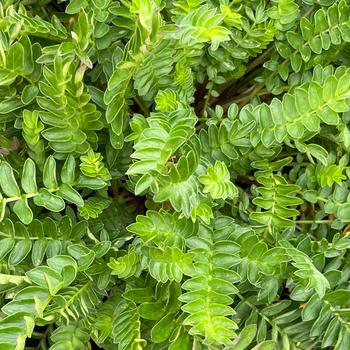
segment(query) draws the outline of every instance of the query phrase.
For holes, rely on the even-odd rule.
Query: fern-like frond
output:
[[[287,242],[283,242],[286,252],[292,260],[292,265],[297,269],[293,274],[301,279],[301,283],[305,284],[307,289],[309,288],[313,288],[321,298],[326,294],[326,290],[330,288],[329,282],[326,278],[314,265],[309,257],[305,254],[297,249],[293,247]]]
[[[142,338],[140,328],[141,326],[138,312],[135,303],[129,302],[122,300],[118,306],[118,311],[115,315],[113,325],[112,336],[114,344],[118,345],[119,349],[124,350],[130,349],[131,350],[141,350],[146,348],[146,341]]]
[[[6,219],[0,223],[0,231],[1,242],[0,259],[6,259],[11,266],[16,266],[21,264],[30,262],[35,266],[42,264],[45,258],[51,258],[57,255],[67,253],[67,248],[70,244],[79,242],[87,233],[88,228],[86,220],[75,224],[74,225],[68,216],[63,216],[60,221],[55,221],[49,217],[42,220],[35,219],[27,226],[19,222],[14,222],[9,219]]]
[[[177,34],[176,34],[181,43],[193,45],[193,43],[200,43],[211,42],[211,46],[213,50],[217,49],[220,43],[230,39],[231,32],[226,28],[220,25],[223,19],[222,15],[217,13],[216,9],[212,8],[207,5],[204,5],[193,10],[181,18],[177,23],[179,30]]]
[[[71,77],[80,73],[76,64],[69,58],[64,58],[57,55],[54,60],[54,64],[53,69],[46,67],[43,72],[45,78],[45,82],[40,82],[40,90],[43,96],[37,96],[37,102],[43,111],[39,113],[40,118],[43,123],[48,126],[42,133],[43,137],[49,142],[49,146],[56,152],[66,154],[70,152],[75,152],[82,154],[88,151],[91,144],[94,146],[97,138],[96,131],[103,128],[103,124],[100,118],[101,114],[97,110],[95,105],[89,102],[90,98],[85,89],[82,81]]]
[[[117,275],[118,278],[125,279],[134,276],[139,277],[142,271],[142,267],[140,259],[138,255],[134,250],[130,250],[126,254],[121,256],[116,259],[115,258],[111,258],[108,264],[109,268],[112,270],[112,275]]]
[[[207,173],[199,177],[199,181],[204,185],[204,193],[209,193],[212,198],[215,199],[222,198],[220,199],[233,198],[238,195],[238,191],[234,184],[230,180],[230,175],[226,166],[224,162],[216,161],[215,165],[213,166],[210,165],[207,169]]]
[[[49,157],[45,162],[43,169],[43,187],[38,189],[36,175],[36,167],[34,161],[29,158],[25,161],[22,172],[21,181],[21,190],[14,174],[12,167],[6,162],[0,163],[0,175],[1,177],[0,184],[2,191],[0,220],[4,219],[6,204],[14,202],[12,210],[23,223],[28,224],[33,220],[33,215],[32,210],[27,201],[33,198],[35,205],[44,207],[55,212],[59,212],[65,208],[65,204],[64,199],[79,206],[83,205],[83,200],[80,194],[72,187],[78,183],[75,172],[75,161],[73,157],[68,157],[61,171],[61,177],[62,183],[58,185],[56,173],[56,162],[53,157]]]
[[[166,170],[165,166],[169,159],[178,149],[187,140],[194,134],[194,126],[195,120],[193,112],[189,109],[184,109],[171,112],[167,115],[162,113],[153,113],[148,120],[149,127],[144,129],[139,139],[134,145],[135,151],[131,156],[136,160],[130,167],[127,173],[130,175],[141,174],[148,172],[155,171],[163,174]]]
[[[164,249],[148,246],[142,246],[142,252],[145,257],[145,264],[151,276],[155,279],[160,281],[164,283],[168,281],[173,281],[180,282],[182,279],[184,273],[191,267],[192,263],[192,258],[190,254],[182,252],[179,248],[166,246]]]
[[[60,326],[51,334],[50,338],[53,343],[49,350],[64,350],[62,349],[71,350],[87,350],[90,346],[89,341],[91,336],[85,331],[87,330],[82,329],[78,321],[77,323],[65,326],[64,325]]]
[[[185,319],[184,323],[191,326],[190,334],[200,336],[204,338],[204,343],[210,346],[214,346],[218,344],[232,345],[232,339],[238,326],[229,316],[234,315],[234,311],[230,306],[232,303],[232,295],[238,292],[237,288],[233,285],[240,279],[238,274],[230,269],[237,262],[234,253],[237,249],[237,246],[229,240],[221,240],[215,238],[215,234],[208,228],[201,227],[199,231],[199,236],[188,239],[189,250],[194,259],[194,267],[187,273],[191,278],[185,282],[181,287],[187,291],[179,299],[186,304],[181,308],[190,315]]]
[[[139,236],[146,243],[153,243],[160,247],[170,246],[173,247],[177,247],[181,249],[184,247],[185,240],[195,232],[196,226],[190,221],[184,218],[180,218],[178,214],[172,214],[162,211],[158,212],[152,211],[148,211],[146,216],[137,216],[136,222],[128,226],[129,231]]]
[[[108,208],[111,203],[111,200],[106,198],[100,197],[91,197],[84,201],[84,205],[78,208],[79,215],[85,219],[86,220],[91,219],[89,218],[96,219],[102,213],[104,209]]]
[[[280,143],[289,138],[293,138],[297,140],[301,140],[308,135],[319,131],[321,123],[329,125],[338,125],[340,121],[339,117],[339,113],[348,111],[349,108],[348,103],[349,98],[348,87],[350,84],[350,77],[345,67],[340,67],[333,73],[326,71],[322,72],[322,68],[319,66],[315,68],[313,79],[309,82],[297,88],[292,92],[284,95],[282,101],[274,98],[270,104],[261,104],[255,108],[250,106],[242,110],[240,114],[240,119],[244,122],[255,120],[258,124],[258,133],[251,137],[251,141],[255,146],[260,140],[265,147],[270,147],[276,142]]]

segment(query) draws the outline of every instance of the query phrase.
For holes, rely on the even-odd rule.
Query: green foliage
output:
[[[44,128],[44,126],[39,119],[39,115],[37,111],[32,111],[24,110],[23,115],[22,134],[28,148],[28,154],[35,162],[38,167],[42,170],[45,160],[45,146],[44,142],[41,138],[41,132]]]
[[[102,162],[103,158],[100,153],[96,153],[96,155],[91,149],[87,154],[86,156],[81,156],[80,158],[81,160],[80,169],[83,175],[90,178],[98,178],[104,181],[107,181],[111,179],[111,177],[108,170]]]
[[[230,306],[233,300],[230,296],[239,292],[234,284],[239,281],[240,277],[236,272],[231,270],[236,261],[234,253],[237,247],[234,243],[224,237],[215,237],[215,233],[211,232],[207,232],[206,228],[201,228],[198,237],[194,237],[188,241],[190,252],[194,257],[194,262],[192,271],[187,272],[191,278],[183,283],[182,288],[187,291],[179,298],[186,304],[181,308],[190,315],[184,320],[184,324],[191,325],[190,334],[203,336],[205,345],[223,344],[227,346],[232,345],[232,339],[235,334],[234,332],[238,327],[234,321],[227,316],[234,315],[234,311]]]
[[[88,333],[80,329],[78,324],[75,325],[63,326],[58,327],[52,334],[51,337],[53,344],[50,349],[62,350],[65,349],[73,350],[84,349],[88,349],[87,345],[89,338]],[[71,338],[67,338],[67,334],[69,334]]]
[[[211,49],[216,50],[221,42],[228,41],[230,38],[230,31],[226,28],[219,25],[223,19],[223,15],[216,14],[216,10],[213,8],[209,8],[209,6],[204,5],[190,12],[175,22],[180,30],[176,34],[176,36],[182,44],[189,44],[194,41],[197,43],[211,42]]]
[[[89,197],[85,202],[84,200],[84,205],[78,208],[78,212],[80,216],[87,220],[91,219],[89,218],[96,219],[102,213],[104,209],[108,208],[111,203],[111,200],[107,198],[97,197]]]
[[[199,181],[204,185],[203,193],[209,193],[213,199],[222,198],[222,199],[231,198],[237,197],[238,193],[237,189],[231,181],[230,183],[230,175],[226,166],[224,162],[216,161],[215,166],[209,166],[206,174],[199,177]]]
[[[61,174],[62,183],[58,184],[56,173],[56,160],[50,155],[45,162],[41,179],[43,186],[38,189],[36,177],[36,167],[34,161],[29,158],[24,162],[21,177],[21,190],[15,177],[14,172],[10,164],[4,161],[0,165],[0,173],[1,179],[0,186],[5,197],[2,196],[1,201],[2,210],[0,218],[4,218],[6,207],[9,203],[14,203],[11,209],[23,223],[28,224],[33,220],[33,213],[31,208],[28,203],[28,199],[33,199],[34,204],[54,212],[62,211],[65,207],[64,199],[79,206],[83,205],[83,200],[80,194],[72,187],[78,183],[75,172],[75,161],[73,157],[68,157],[63,166]]]
[[[272,233],[274,227],[282,227],[294,226],[294,222],[290,218],[298,215],[299,214],[298,210],[289,207],[294,207],[303,203],[303,200],[296,196],[297,192],[300,191],[300,187],[293,184],[288,184],[286,180],[283,176],[274,174],[270,171],[280,167],[289,163],[290,159],[287,159],[270,164],[270,169],[264,170],[267,165],[265,161],[256,161],[254,164],[255,167],[262,170],[257,171],[255,175],[257,180],[262,186],[257,188],[256,191],[261,195],[254,198],[252,202],[259,208],[264,210],[259,212],[255,211],[249,215],[254,220],[264,225],[268,226],[270,232]]]
[[[350,6],[348,0],[207,0],[58,0],[2,0],[0,4],[0,350],[164,350],[291,350],[350,349],[349,285],[350,273],[350,179],[349,161],[350,143]]]
[[[90,143],[95,144],[97,140],[97,136],[94,130],[99,130],[104,126],[100,118],[100,112],[96,110],[96,106],[88,102],[90,97],[84,89],[84,85],[81,80],[84,72],[84,66],[79,67],[71,61],[71,57],[65,59],[59,56],[55,56],[53,64],[53,70],[46,67],[43,72],[46,82],[40,82],[39,87],[43,96],[37,97],[37,102],[44,112],[40,113],[40,118],[43,123],[48,126],[42,133],[43,137],[49,142],[49,147],[59,153],[63,153],[76,152],[82,154],[88,151]]]

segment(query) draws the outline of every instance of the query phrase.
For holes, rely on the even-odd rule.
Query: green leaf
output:
[[[5,215],[6,207],[6,203],[4,199],[0,199],[0,221],[2,221]]]
[[[32,248],[32,241],[28,239],[24,239],[17,242],[11,252],[8,259],[9,264],[14,266],[19,264],[27,257],[30,252]]]
[[[26,85],[22,91],[21,98],[21,100],[24,105],[28,105],[29,104],[34,100],[37,95],[39,91],[39,89],[34,85]]]
[[[81,196],[72,186],[67,183],[63,183],[59,188],[58,192],[57,190],[57,195],[68,201],[77,205],[78,206],[83,206],[84,204],[84,202]]]
[[[235,349],[239,350],[243,350],[247,348],[249,345],[254,339],[257,331],[257,327],[255,324],[251,324],[244,327],[235,341],[234,344]]]
[[[350,203],[344,203],[338,207],[337,214],[338,219],[346,221],[350,221]]]
[[[8,163],[4,162],[3,162],[1,163],[0,164],[0,183],[2,191],[9,197],[18,197],[22,194],[21,193],[16,180],[15,179],[13,171],[11,167]]]
[[[51,156],[49,157],[48,157],[44,165],[43,174],[43,180],[45,187],[49,190],[56,190],[58,186],[56,175],[56,163],[55,159]]]
[[[81,215],[84,219],[88,220],[88,219],[92,218],[96,219],[104,210],[105,209],[109,207],[111,203],[111,200],[109,199],[97,197],[90,197],[86,201],[85,200],[83,205],[78,208],[79,215]]]
[[[95,252],[89,249],[88,248],[78,244],[73,244],[75,245],[70,245],[68,248],[68,252],[77,260],[78,266],[81,271],[85,270],[91,265],[95,258]]]
[[[36,205],[44,207],[54,212],[58,212],[64,209],[65,208],[65,204],[62,198],[50,192],[46,189],[40,189],[39,191],[39,195],[35,197],[34,198],[34,202]]]
[[[17,74],[14,72],[8,69],[4,68],[0,68],[0,86],[9,85],[17,78]]]
[[[146,319],[149,320],[158,320],[162,318],[164,314],[163,304],[160,302],[143,302],[139,307],[139,313],[141,317]],[[157,328],[155,331],[156,331],[157,334]]]
[[[344,332],[344,328],[343,328],[340,333],[338,339],[338,340],[335,346],[335,350],[345,350],[350,344],[350,336],[346,330]]]
[[[24,191],[28,194],[33,194],[37,192],[36,177],[36,167],[34,161],[29,158],[24,162],[24,163],[21,180],[21,186]]]
[[[216,10],[206,5],[204,5],[189,13],[181,19],[178,24],[180,30],[178,34],[182,43],[201,43],[211,41],[212,49],[216,50],[221,42],[229,40],[230,36],[230,33],[227,28],[219,25],[223,18],[220,14],[216,14]]]
[[[350,233],[350,2],[345,0],[280,0],[268,1],[140,0],[124,1],[102,0],[10,0],[0,1],[0,270],[0,350],[22,350],[36,347],[54,350],[85,350],[95,347],[111,350],[209,350],[270,349],[293,350],[350,350],[349,263]]]
[[[254,347],[252,350],[274,350],[275,348],[275,342],[273,341],[264,341]]]
[[[56,271],[60,273],[63,278],[64,286],[67,286],[71,284],[75,279],[77,274],[78,268],[76,261],[72,258],[68,256],[64,255],[57,255],[57,256],[47,259],[47,263],[49,267],[53,268]]]
[[[61,275],[53,269],[47,266],[39,266],[27,272],[26,275],[29,279],[32,282],[39,286],[47,287],[52,295],[53,295],[57,292],[56,291],[63,287],[63,284]]]
[[[167,314],[160,320],[154,325],[151,331],[151,337],[154,343],[161,343],[165,341],[169,338],[173,331],[175,327],[175,323],[171,321],[173,321],[173,315],[171,314]]]
[[[293,261],[293,266],[297,269],[294,273],[296,276],[305,281],[308,287],[314,288],[319,297],[321,298],[326,294],[326,290],[330,288],[330,284],[323,274],[317,270],[311,260],[307,255],[295,248],[292,248],[289,243],[284,241],[283,244],[286,248],[286,251]]]
[[[146,242],[153,242],[158,246],[162,247],[166,246],[170,246],[182,248],[184,245],[186,239],[194,233],[196,228],[191,221],[180,217],[177,213],[172,215],[163,211],[159,212],[148,210],[146,216],[137,215],[136,222],[129,225],[127,229],[141,238]]]
[[[152,185],[153,182],[154,184],[154,178],[149,174],[144,174],[138,181],[136,184],[135,189],[135,195],[139,195]]]
[[[19,75],[23,73],[24,71],[24,49],[22,45],[18,42],[12,45],[11,45],[8,51],[7,56],[7,63],[6,65],[8,69],[12,71],[17,73]]]
[[[73,156],[71,155],[69,155],[64,164],[61,171],[61,179],[63,183],[67,183],[68,184],[73,185],[75,180],[75,160]]]
[[[0,115],[6,114],[17,110],[23,107],[24,105],[20,99],[18,98],[11,98],[13,99],[8,99],[0,102]]]
[[[306,149],[306,153],[307,152],[313,157],[314,157],[319,160],[322,164],[326,166],[328,163],[328,153],[322,146],[315,144],[306,144],[308,145],[304,145]]]
[[[0,247],[0,258],[1,260],[5,258],[12,250],[15,244],[15,240],[12,238],[2,238],[0,242],[1,242]]]
[[[25,224],[29,224],[33,219],[33,213],[29,206],[26,197],[15,202],[14,207],[13,205],[13,210],[20,220]]]
[[[41,239],[34,242],[32,250],[32,261],[34,266],[39,266],[43,262],[48,246],[48,241],[44,239]]]

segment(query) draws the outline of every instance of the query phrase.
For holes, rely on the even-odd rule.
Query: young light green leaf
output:
[[[230,175],[226,166],[224,162],[216,161],[215,165],[213,166],[210,165],[207,169],[207,174],[199,176],[199,180],[204,186],[203,193],[209,193],[213,199],[219,199],[234,198],[238,196],[238,191],[236,187],[230,180]]]

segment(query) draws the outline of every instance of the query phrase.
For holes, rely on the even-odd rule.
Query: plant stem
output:
[[[250,101],[250,99],[258,93],[264,86],[264,84],[255,85],[255,86],[253,90],[250,94],[245,95],[238,99],[232,99],[226,102],[223,106],[224,111],[226,111],[232,103],[237,103],[237,102],[243,105]]]
[[[271,45],[260,55],[248,65],[244,74],[246,75],[256,68],[256,67],[265,62],[267,58],[271,55],[274,49],[274,45]]]
[[[149,110],[147,106],[146,106],[144,102],[140,97],[136,96],[133,97],[134,100],[137,104],[141,110],[145,117],[149,117]]]
[[[202,112],[202,117],[205,118],[205,114],[208,107],[208,104],[211,96],[211,92],[213,88],[213,85],[215,84],[211,84],[211,86],[208,91],[206,96],[205,101]]]
[[[36,348],[36,350],[39,350],[41,348],[42,350],[46,350],[47,348],[46,340],[49,333],[51,333],[53,329],[53,325],[51,324],[49,325],[48,325],[44,333],[40,342]]]

